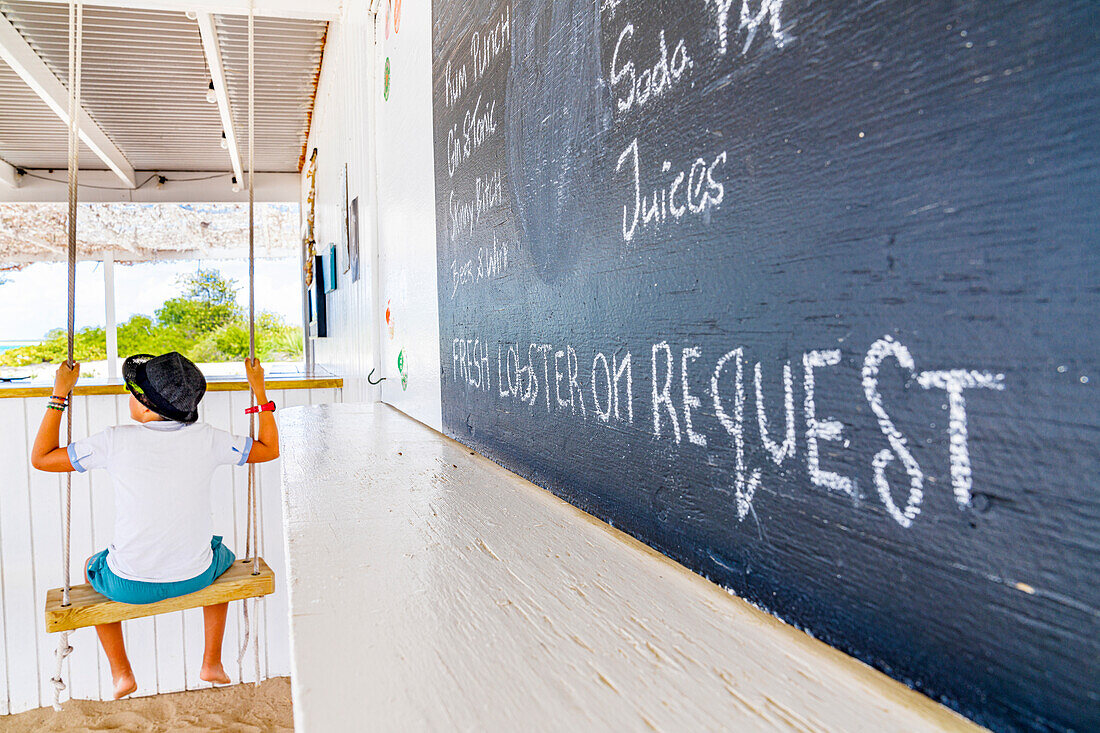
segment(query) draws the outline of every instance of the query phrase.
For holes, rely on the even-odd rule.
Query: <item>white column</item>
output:
[[[114,252],[110,252],[105,255],[103,262],[103,273],[105,293],[105,325],[107,360],[107,375],[109,379],[118,379],[119,373],[115,303]]]

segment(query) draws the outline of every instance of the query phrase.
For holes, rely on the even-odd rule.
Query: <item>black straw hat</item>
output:
[[[151,410],[168,419],[185,423],[193,423],[198,420],[197,406],[206,392],[206,380],[194,363],[177,352],[171,352],[158,356],[143,354],[133,355],[126,359],[123,365],[123,376],[127,388],[139,402]]]

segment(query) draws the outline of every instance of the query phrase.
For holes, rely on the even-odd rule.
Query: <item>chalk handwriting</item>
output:
[[[814,369],[834,366],[840,363],[840,351],[830,350],[806,352],[803,357],[804,373],[804,406],[806,430],[807,462],[810,480],[815,485],[855,496],[855,483],[851,478],[820,469],[819,440],[832,441],[841,441],[842,424],[838,421],[831,419],[818,420],[816,416]]]
[[[452,259],[451,267],[452,277],[452,300],[462,287],[500,276],[508,269],[508,244],[504,242],[499,242],[494,232],[492,245],[485,245],[478,247],[476,259],[470,258],[461,264],[456,258]]]
[[[624,42],[634,34],[634,24],[626,24],[621,32],[613,53],[610,72],[610,81],[613,91],[617,87],[625,86],[625,93],[619,92],[616,101],[619,112],[625,112],[635,106],[641,107],[673,87],[694,64],[687,51],[684,39],[680,39],[674,49],[670,60],[664,29],[659,32],[659,42],[660,50],[658,59],[652,67],[646,67],[638,74],[633,60],[628,60],[620,66],[619,58]]]
[[[533,406],[539,392],[539,385],[535,363],[535,358],[531,352],[536,349],[536,344],[530,344],[527,351],[527,365],[519,368],[518,347],[509,346],[509,356],[515,355],[516,371],[516,388],[510,392],[514,398],[522,393],[521,401]]]
[[[760,482],[761,471],[757,467],[746,479],[744,426],[744,402],[742,348],[736,348],[726,353],[718,360],[711,381],[711,390],[716,414],[720,423],[734,439],[735,449],[735,500],[738,519],[743,520],[751,508],[753,499]],[[732,421],[724,409],[720,393],[720,379],[725,365],[731,357],[735,359],[735,387],[734,416]]]
[[[499,276],[508,266],[508,247],[507,243],[498,242],[495,232],[493,238],[493,243],[491,247],[483,246],[479,247],[478,252],[477,279],[481,280]]]
[[[600,13],[606,12],[613,17],[615,11],[624,0],[602,0],[600,7]]]
[[[761,0],[756,12],[752,12],[749,0],[742,0],[740,11],[740,22],[737,31],[745,31],[745,39],[741,54],[747,54],[761,25],[767,20],[773,41],[780,50],[794,39],[782,29],[781,15],[783,0]],[[728,46],[728,15],[734,0],[704,0],[705,5],[713,7],[718,36],[719,54],[725,56]]]
[[[482,78],[500,57],[506,59],[511,48],[510,4],[506,4],[498,17],[473,32],[470,37],[469,61],[455,64],[449,59],[444,68],[444,104],[447,109],[456,106],[470,86]]]
[[[691,409],[702,407],[699,398],[691,394],[688,377],[688,369],[689,363],[694,361],[702,355],[701,349],[697,347],[690,347],[682,350],[681,357],[681,371],[683,407],[685,430],[690,442],[703,447],[707,446],[707,441],[704,435],[696,433],[693,429]]]
[[[892,449],[881,449],[873,458],[874,479],[877,491],[888,513],[903,527],[909,527],[919,512],[923,496],[923,474],[917,462],[908,448],[906,439],[894,425],[884,409],[881,396],[878,391],[878,373],[880,364],[891,355],[911,376],[915,368],[914,361],[908,349],[887,335],[875,342],[868,351],[862,369],[862,383],[867,401]],[[909,496],[905,508],[900,510],[894,502],[889,484],[884,471],[895,456],[899,456],[910,480]]]
[[[484,75],[495,59],[505,51],[510,49],[510,4],[506,4],[495,24],[481,31],[476,31],[472,34],[470,50],[474,81],[478,80]]]
[[[640,222],[643,228],[656,227],[665,222],[678,220],[687,214],[701,215],[720,205],[724,198],[724,184],[715,178],[716,169],[725,164],[727,159],[726,151],[721,151],[709,163],[702,157],[697,158],[689,168],[678,170],[675,176],[671,177],[671,162],[666,160],[660,167],[660,176],[671,182],[660,184],[649,193],[642,194],[642,179],[638,139],[634,138],[618,158],[616,172],[624,171],[624,165],[632,179],[633,187],[633,200],[623,205],[622,233],[625,242],[633,241]]]
[[[477,176],[474,182],[474,194],[472,199],[461,199],[453,189],[450,193],[448,206],[451,222],[450,231],[451,240],[455,241],[461,235],[472,235],[475,227],[485,213],[503,204],[504,198],[503,173],[502,169],[498,169],[487,177]]]
[[[561,394],[561,381],[565,375],[562,374],[560,368],[560,359],[566,355],[566,352],[562,350],[557,350],[554,355],[555,394],[557,403],[559,407],[569,406],[570,402],[562,399]]]
[[[949,410],[949,442],[950,470],[954,494],[959,504],[968,506],[971,500],[972,476],[968,444],[967,417],[963,390],[968,389],[983,389],[1004,390],[1004,375],[967,370],[923,371],[918,377],[918,383],[925,389],[939,388],[947,391]]]
[[[605,355],[601,352],[597,352],[593,359],[591,376],[592,392],[594,409],[599,419],[606,424],[610,419],[613,403],[612,390],[612,380],[611,371]],[[598,386],[605,381],[606,383],[606,409],[601,406],[598,390]],[[598,378],[598,365],[602,365],[603,380]]]
[[[663,341],[652,346],[652,389],[653,433],[657,438],[661,437],[661,406],[664,405],[667,409],[677,444],[681,441],[680,429],[675,407],[673,404],[670,392],[673,368],[672,353],[667,341]],[[663,352],[665,356],[665,368],[663,386],[658,390],[658,352]]]
[[[769,435],[768,426],[761,382],[761,365],[758,361],[754,367],[754,376],[756,405],[759,431],[762,442],[776,465],[780,465],[785,458],[794,456],[796,445],[793,387],[790,362],[786,361],[783,368],[784,397],[785,435],[782,445],[777,445]]]
[[[633,401],[631,359],[631,354],[627,351],[621,363],[616,352],[613,356],[614,386],[614,395],[615,399],[614,414],[617,420],[622,419],[620,415],[620,379],[625,383],[627,412],[627,422],[633,423]]]
[[[455,338],[452,342],[453,378],[457,382],[461,381],[477,390],[489,391],[490,387],[489,360],[489,348],[487,343],[477,338],[471,339],[461,339]]]
[[[530,347],[542,352],[543,360],[543,376],[544,392],[546,396],[547,410],[549,413],[551,411],[550,402],[550,386],[548,370],[548,356],[549,350],[553,347],[549,344],[544,344],[538,345],[532,344]],[[530,356],[530,348],[529,350],[529,358]]]
[[[459,100],[469,84],[466,65],[465,63],[455,68],[449,60],[444,67],[444,94],[445,106],[449,108],[455,105]]]
[[[448,130],[447,147],[448,175],[452,177],[462,163],[469,159],[498,129],[496,117],[496,100],[483,104],[483,94],[479,94],[473,107],[465,113],[461,127],[456,123]]]
[[[746,360],[742,346],[725,351],[715,362],[707,388],[694,382],[693,375],[706,373],[699,363],[706,355],[697,344],[678,348],[664,340],[650,344],[650,405],[653,419],[648,428],[653,438],[704,450],[712,462],[732,453],[733,497],[739,521],[750,513],[763,485],[763,466],[750,464],[755,460],[780,464],[796,456],[795,382],[790,361],[783,363],[783,441],[771,438],[764,402],[762,363],[753,363],[753,390],[746,389]],[[492,389],[492,356],[488,342],[477,336],[453,339],[451,380],[467,392],[541,411],[540,397],[548,413],[600,426],[633,425],[634,379],[629,350],[596,351],[590,360],[572,344],[527,343],[526,349],[518,342],[496,343],[496,389]],[[964,369],[917,372],[914,358],[906,346],[888,335],[876,340],[863,356],[859,385],[889,447],[874,446],[865,465],[889,521],[910,529],[922,513],[926,477],[908,441],[890,417],[878,378],[883,364],[891,359],[925,389],[942,389],[948,394],[950,465],[954,497],[960,506],[969,505],[974,479],[968,445],[965,391],[975,389],[1004,390],[1004,375]],[[806,438],[805,469],[809,485],[852,498],[859,496],[856,479],[827,470],[821,466],[821,441],[840,443],[836,450],[854,450],[843,437],[844,426],[838,419],[817,417],[816,372],[841,364],[839,349],[809,350],[802,354],[803,420]],[[886,473],[896,459],[908,478],[906,501],[898,503]],[[707,422],[714,419],[733,445],[723,445]],[[710,394],[714,413],[703,412],[698,394]],[[756,399],[756,421],[746,417],[747,399]]]
[[[593,400],[598,417],[603,422],[608,423],[613,415],[616,421],[624,419],[619,406],[624,404],[625,421],[633,424],[633,398],[630,353],[626,352],[621,363],[617,353],[613,355],[610,367],[605,353],[597,352],[592,361],[591,379]],[[606,406],[602,406],[598,387],[603,384],[607,398]],[[625,401],[621,398],[625,390]]]
[[[455,258],[453,259],[451,265],[453,287],[451,297],[453,299],[460,286],[471,284],[475,281],[473,261],[469,260],[460,265]]]

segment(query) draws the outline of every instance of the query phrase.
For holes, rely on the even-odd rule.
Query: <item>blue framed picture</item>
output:
[[[325,294],[327,290],[325,283],[326,276],[323,255],[314,255],[314,281],[311,289],[310,310],[310,317],[311,323],[315,324],[314,336],[321,338],[327,337],[327,306]]]
[[[329,250],[327,261],[327,266],[325,269],[325,293],[334,291],[337,287],[337,249],[335,244],[331,244]]]

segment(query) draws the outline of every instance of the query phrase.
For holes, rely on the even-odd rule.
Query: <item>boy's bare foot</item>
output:
[[[208,663],[204,662],[199,675],[201,680],[217,684],[230,684],[231,680],[224,670],[222,663]]]
[[[119,699],[128,695],[136,691],[137,687],[136,681],[131,670],[114,678],[114,699]]]

